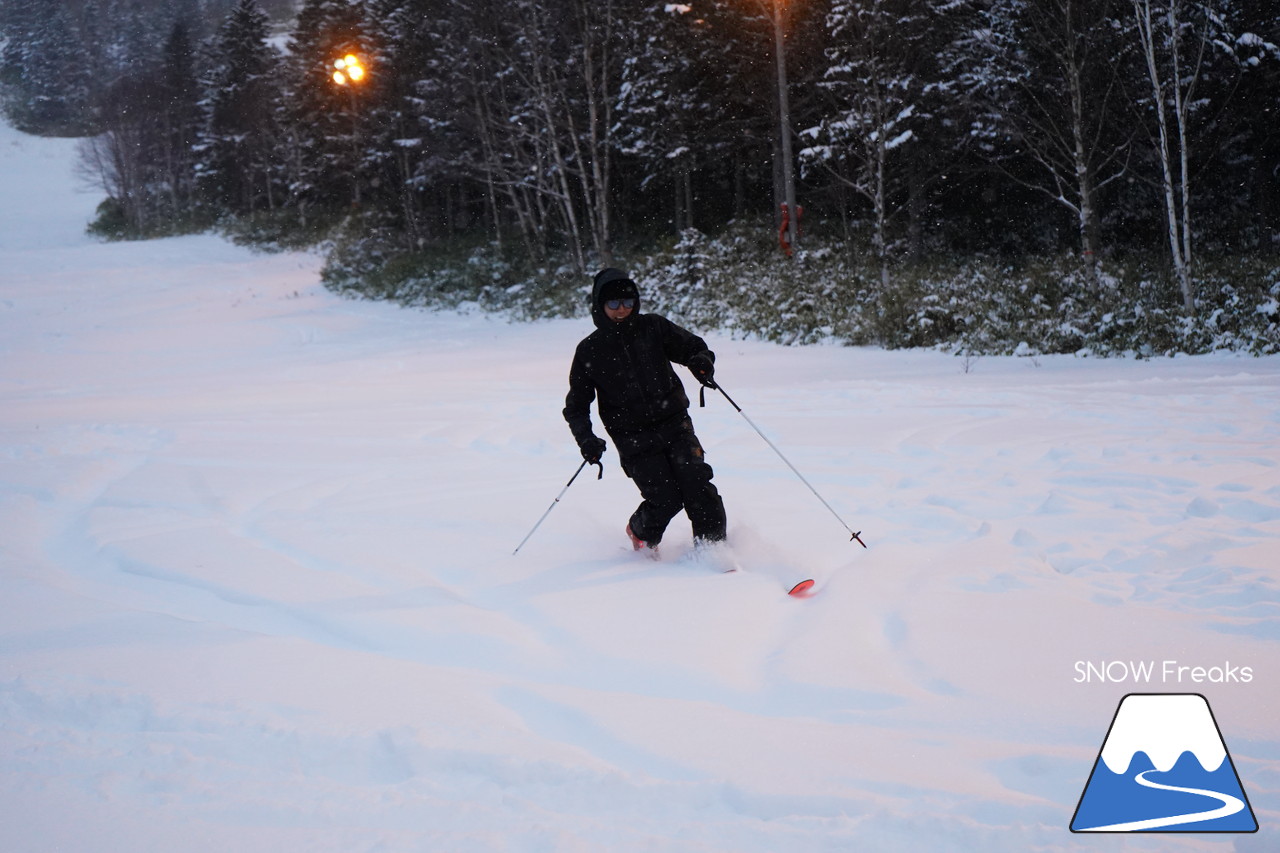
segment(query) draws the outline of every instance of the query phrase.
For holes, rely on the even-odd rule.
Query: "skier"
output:
[[[726,518],[722,501],[689,416],[689,400],[671,364],[685,365],[703,386],[714,388],[714,356],[700,337],[657,314],[643,313],[637,285],[621,270],[607,267],[595,275],[591,297],[591,315],[597,329],[578,344],[570,369],[570,385],[563,414],[585,460],[598,464],[607,444],[593,432],[589,405],[596,398],[600,418],[617,450],[624,473],[636,483],[643,499],[627,523],[626,532],[636,550],[657,548],[670,521],[683,508],[691,522],[695,545],[721,541],[726,538]]]

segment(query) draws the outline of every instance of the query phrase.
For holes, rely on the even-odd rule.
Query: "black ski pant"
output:
[[[670,521],[683,509],[689,518],[695,540],[720,541],[726,538],[726,517],[722,499],[712,481],[713,470],[705,461],[703,448],[693,431],[692,422],[686,418],[674,428],[644,436],[635,452],[622,456],[620,461],[624,471],[636,484],[644,498],[629,520],[630,528],[637,537],[652,545],[659,543]]]

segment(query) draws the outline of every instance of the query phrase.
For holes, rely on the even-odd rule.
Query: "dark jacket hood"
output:
[[[622,270],[610,267],[599,271],[594,278],[591,299],[591,316],[597,328],[606,329],[628,324],[641,312],[642,304],[637,286]],[[606,291],[615,293],[609,298],[621,298],[632,297],[637,300],[636,305],[630,316],[618,325],[604,314],[603,307]]]

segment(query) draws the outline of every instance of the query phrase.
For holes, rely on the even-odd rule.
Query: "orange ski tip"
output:
[[[798,583],[789,591],[789,595],[797,597],[808,597],[814,594],[813,588],[815,584],[814,579],[807,579]]]

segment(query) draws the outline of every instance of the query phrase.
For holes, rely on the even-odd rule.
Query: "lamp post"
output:
[[[797,208],[787,74],[786,69],[784,19],[786,0],[767,0],[771,5],[774,29],[777,76],[783,183],[788,245],[793,248],[797,242],[799,212]]]
[[[367,80],[367,71],[364,63],[359,54],[353,51],[344,49],[341,55],[333,61],[332,82],[341,89],[346,89],[349,95],[348,108],[351,119],[351,129],[353,204],[358,207],[362,204],[359,172],[355,167],[359,159],[358,124],[358,116],[356,108],[356,88]]]

